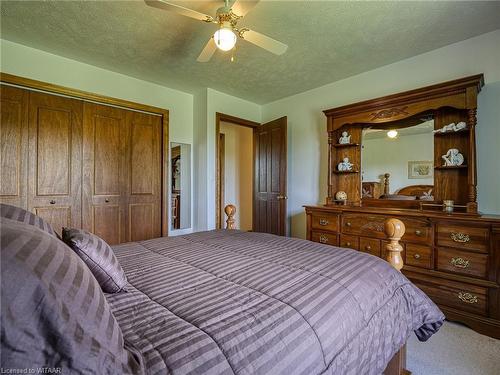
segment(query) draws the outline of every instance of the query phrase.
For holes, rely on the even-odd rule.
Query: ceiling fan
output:
[[[208,23],[214,23],[219,25],[219,29],[212,36],[196,60],[199,62],[208,62],[215,52],[217,48],[223,51],[228,51],[234,48],[238,37],[269,51],[277,55],[283,54],[288,49],[287,45],[269,37],[245,27],[243,28],[237,28],[238,21],[246,14],[244,7],[236,13],[232,12],[237,0],[225,0],[225,5],[217,9],[215,17],[210,16],[163,0],[144,0],[147,5],[160,9],[170,11]],[[251,5],[255,5],[256,1]]]

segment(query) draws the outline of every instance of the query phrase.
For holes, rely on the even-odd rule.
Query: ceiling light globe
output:
[[[399,133],[395,130],[390,130],[387,132],[387,136],[390,138],[396,138],[396,137],[398,134]]]
[[[223,51],[228,51],[232,49],[234,47],[236,43],[237,37],[233,31],[227,28],[221,28],[215,32],[214,35],[214,40],[216,44],[217,48],[218,48]]]

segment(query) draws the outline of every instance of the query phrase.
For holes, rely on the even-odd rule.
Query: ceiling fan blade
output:
[[[213,22],[213,18],[211,16],[195,11],[194,10],[177,5],[161,0],[144,0],[147,5],[156,8],[173,12],[192,18],[202,21]]]
[[[285,53],[288,47],[287,45],[265,35],[252,30],[246,30],[242,32],[242,38],[247,41],[254,44],[275,54],[278,55]]]
[[[210,60],[217,48],[214,40],[212,36],[200,54],[197,59],[198,62],[207,62]]]
[[[228,5],[232,9],[235,14],[242,17],[244,16],[256,6],[259,1],[260,0],[230,0]]]

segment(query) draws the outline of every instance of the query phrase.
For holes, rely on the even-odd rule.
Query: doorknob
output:
[[[285,195],[281,194],[277,196],[277,199],[280,200],[286,200],[288,197]]]

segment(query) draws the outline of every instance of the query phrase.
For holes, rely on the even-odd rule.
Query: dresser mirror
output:
[[[408,200],[433,201],[434,173],[434,120],[432,116],[426,114],[395,122],[381,125],[373,124],[363,127],[361,138],[361,197],[363,201],[376,199],[395,200]]]
[[[171,143],[171,189],[170,193],[171,199],[171,213],[170,217],[171,225],[171,230],[187,229],[191,227],[191,145],[182,143]]]

